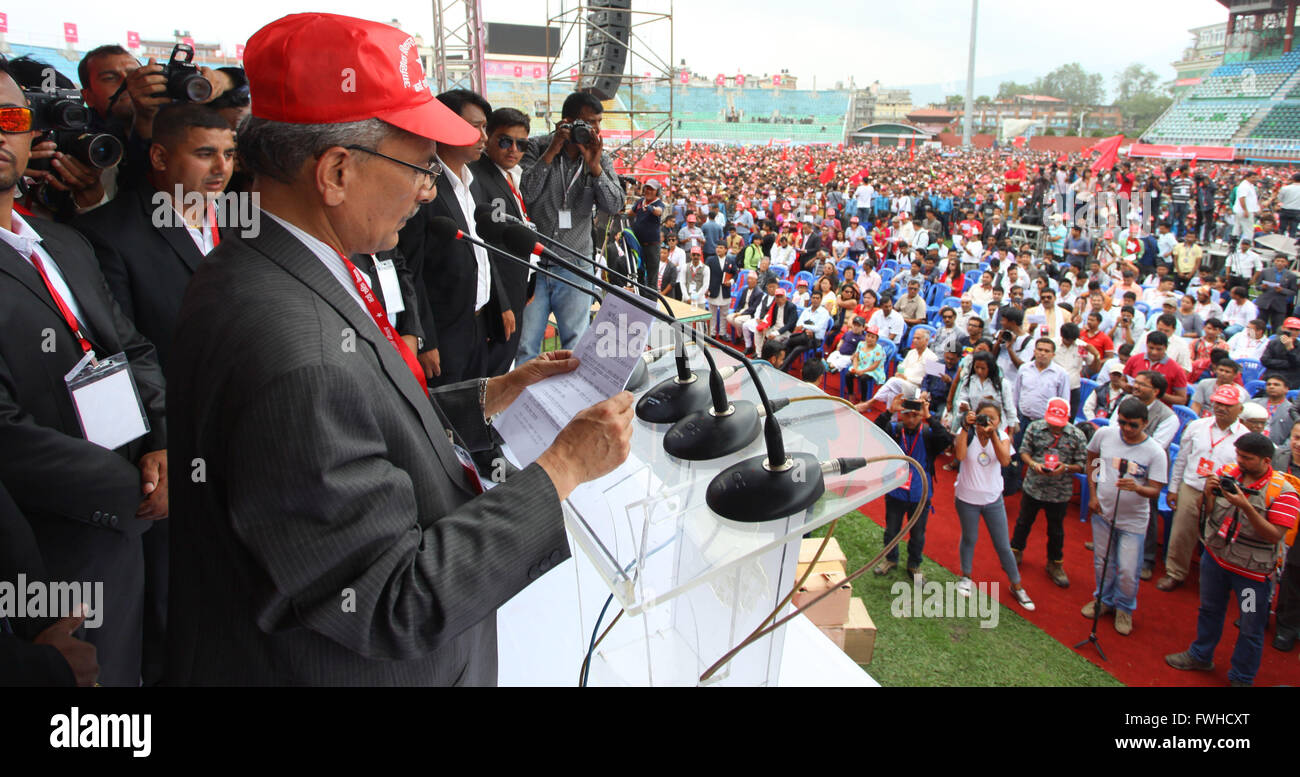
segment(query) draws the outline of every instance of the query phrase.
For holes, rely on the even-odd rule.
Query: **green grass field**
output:
[[[892,584],[906,579],[901,568],[882,578],[868,572],[853,582],[854,596],[862,597],[877,628],[873,662],[863,667],[883,686],[1117,686],[1121,683],[1018,615],[1011,607],[1001,607],[996,628],[980,629],[979,618],[898,618],[891,614]],[[882,546],[883,529],[856,511],[841,519],[834,534],[848,559],[848,572],[856,569],[874,557]],[[957,580],[955,575],[927,558],[921,570],[927,579],[941,583]]]

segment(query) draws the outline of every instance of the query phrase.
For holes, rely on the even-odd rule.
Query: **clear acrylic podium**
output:
[[[578,563],[579,590],[597,587],[587,576],[594,575],[614,599],[600,629],[607,627],[620,607],[625,614],[593,654],[589,686],[699,685],[700,674],[756,629],[793,587],[801,536],[906,483],[909,467],[899,460],[876,463],[846,475],[827,475],[825,495],[807,512],[764,523],[739,523],[719,517],[705,505],[705,489],[716,474],[737,461],[766,453],[762,436],[738,453],[715,461],[693,462],[673,458],[662,449],[666,425],[651,425],[636,419],[629,461],[607,476],[576,489],[564,507],[570,535],[588,563]],[[901,453],[895,443],[863,416],[834,401],[795,402],[778,413],[787,450],[812,453],[823,461],[838,457],[870,457]],[[776,685],[785,629],[780,629],[742,650],[705,684],[735,686]],[[821,391],[760,361],[755,363],[769,397],[813,396]],[[749,375],[743,368],[725,381],[731,398],[760,402]],[[671,355],[650,366],[650,380],[642,392],[676,373]],[[581,621],[590,631],[601,607],[580,595]],[[720,368],[737,362],[724,354],[713,351]],[[703,358],[693,350],[692,368],[704,368]],[[590,632],[582,636],[582,645],[590,643]]]

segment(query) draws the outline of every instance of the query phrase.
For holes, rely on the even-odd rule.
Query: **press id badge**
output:
[[[405,310],[399,282],[394,263],[390,260],[381,260],[376,257],[374,263],[377,276],[387,312],[391,317]]]
[[[65,377],[84,438],[109,450],[114,450],[149,433],[150,428],[127,358],[123,352],[95,362],[94,351],[89,351]]]
[[[566,230],[572,228],[572,214],[570,210],[565,209],[558,211],[558,228]]]
[[[1196,473],[1198,477],[1206,477],[1213,474],[1214,470],[1214,462],[1210,459],[1204,457],[1200,457],[1197,466]]]

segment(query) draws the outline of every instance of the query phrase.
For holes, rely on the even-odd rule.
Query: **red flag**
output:
[[[1015,148],[1020,149],[1024,147],[1026,140],[1024,136],[1018,136],[1013,139],[1012,143]]]
[[[797,164],[791,164],[787,174],[791,177],[794,177],[797,173],[798,169]]]
[[[914,146],[909,146],[909,161],[913,163],[915,159]]]
[[[691,148],[691,140],[688,138],[685,142],[684,146],[684,150],[689,151]]]
[[[851,186],[856,187],[861,183],[862,179],[862,175],[859,173],[853,175],[849,180]]]
[[[867,178],[870,174],[870,170],[869,166],[864,166],[861,171],[857,174],[862,178]]]
[[[807,162],[803,169],[807,174],[811,175],[816,174],[816,169],[812,158],[810,157]]]
[[[1059,164],[1064,164],[1068,163],[1068,154],[1063,153],[1058,157],[1057,162]]]
[[[1118,160],[1118,151],[1120,143],[1124,140],[1124,135],[1117,135],[1104,139],[1090,148],[1085,152],[1097,151],[1102,155],[1090,167],[1093,173],[1109,168],[1115,165]]]
[[[837,151],[843,152],[842,151],[844,150],[844,146],[843,142],[841,142],[837,144]]]
[[[781,158],[783,162],[788,160],[788,149],[783,147]]]
[[[824,185],[830,183],[833,179],[835,171],[836,165],[835,161],[832,160],[822,172],[818,179],[820,183]]]
[[[1194,171],[1196,167],[1196,157],[1192,156],[1189,161],[1189,171]]]
[[[773,138],[769,138],[769,140],[767,144],[767,147],[772,147],[774,139]]]

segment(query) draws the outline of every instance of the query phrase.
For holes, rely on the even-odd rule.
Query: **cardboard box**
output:
[[[848,619],[844,626],[844,651],[858,664],[869,664],[872,659],[876,634],[876,628],[868,612],[864,602],[861,598],[851,598],[849,605]]]
[[[798,608],[817,626],[841,626],[848,620],[850,601],[852,597],[851,585],[845,582],[846,578],[841,562],[819,562],[808,579],[793,598],[793,604]],[[827,591],[832,589],[833,593],[810,608],[805,610],[803,605]]]
[[[834,642],[837,648],[843,651],[845,650],[846,628],[842,625],[837,626],[818,626],[819,630]]]
[[[824,538],[808,538],[802,540],[799,553],[797,574],[801,576],[807,564],[811,562]],[[837,562],[843,565],[847,563],[847,559],[841,549],[837,540],[832,537],[829,541],[825,550],[818,562]]]

